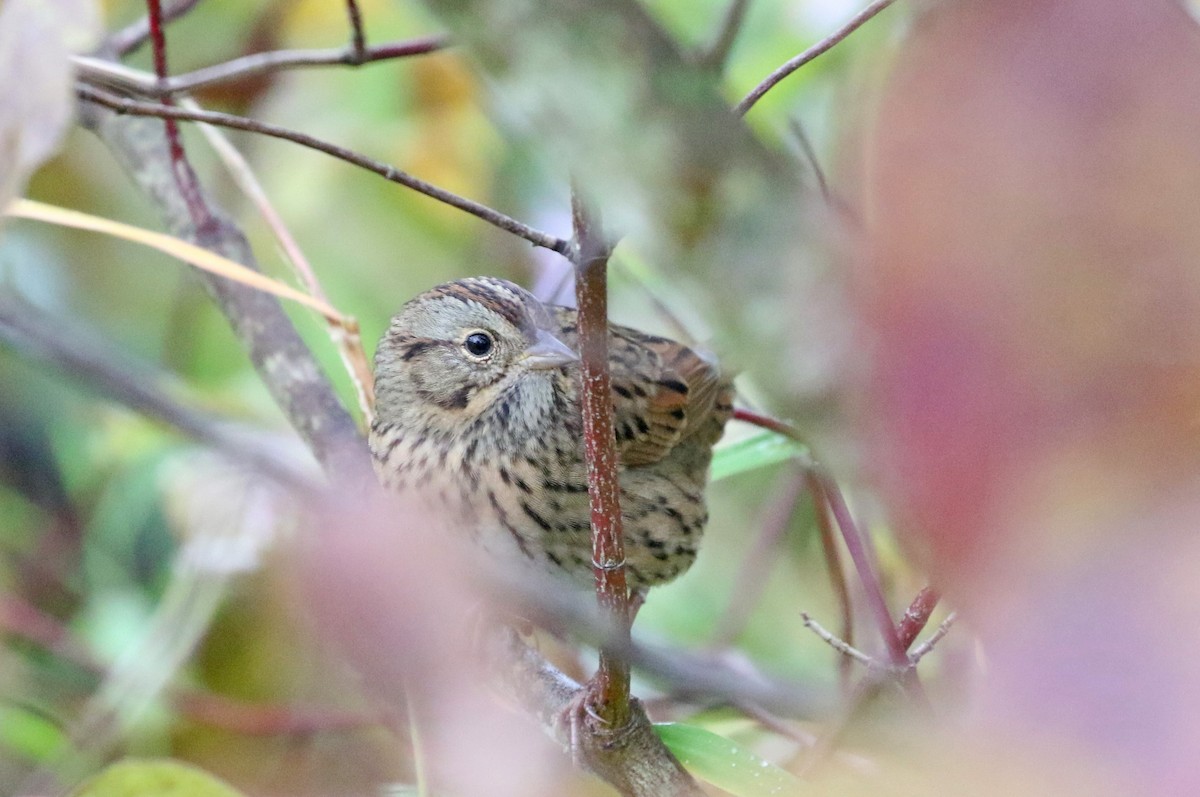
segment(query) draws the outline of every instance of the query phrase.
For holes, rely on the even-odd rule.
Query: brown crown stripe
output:
[[[529,316],[523,309],[523,298],[506,284],[496,280],[477,278],[472,278],[435,287],[425,295],[429,298],[452,298],[464,303],[477,303],[496,313],[522,331],[527,331],[534,326]]]

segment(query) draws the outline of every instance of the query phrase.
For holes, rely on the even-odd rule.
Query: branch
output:
[[[930,616],[940,600],[940,592],[929,586],[925,586],[916,596],[906,611],[897,628],[897,633],[901,645],[908,650],[928,622]]]
[[[834,204],[826,177],[818,159],[812,144],[801,122],[797,119],[792,119],[789,125],[796,139],[804,158],[808,163],[816,179],[819,191],[824,201],[830,205]]]
[[[905,651],[901,645],[888,608],[879,576],[875,569],[875,563],[867,542],[853,519],[843,494],[831,476],[818,466],[816,475],[821,491],[834,516],[863,586],[868,606],[875,618],[892,664],[898,667],[904,666],[907,662]]]
[[[823,641],[844,657],[858,662],[869,667],[875,665],[874,659],[860,651],[847,641],[837,637],[828,631],[805,612],[801,612],[801,617],[804,626],[815,633]]]
[[[789,75],[834,47],[870,19],[894,2],[894,0],[875,0],[840,29],[779,67],[746,95],[734,108],[735,113],[740,116],[745,114],[763,95]]]
[[[77,86],[77,93],[81,98],[119,113],[147,117],[183,119],[248,131],[287,140],[338,158],[470,214],[498,228],[518,236],[533,244],[566,255],[570,242],[533,228],[482,204],[437,187],[392,166],[300,132],[226,113],[179,108],[117,97],[88,86]]]
[[[820,494],[834,516],[848,550],[859,574],[870,609],[875,618],[893,667],[903,667],[907,661],[905,650],[900,644],[868,546],[869,542],[859,531],[842,493],[836,482],[819,463],[810,459],[806,466]],[[785,422],[741,408],[736,408],[733,417],[771,430],[795,440],[801,440],[797,430]]]
[[[194,226],[199,230],[206,228],[213,221],[199,193],[198,180],[185,156],[177,121],[166,116],[164,122],[169,154],[176,185],[187,206]],[[161,82],[167,75],[165,32],[160,0],[147,0],[150,36],[153,50],[153,59],[156,78]],[[170,106],[174,101],[168,97],[164,102]]]
[[[346,0],[347,13],[351,29],[351,37],[350,50],[353,54],[356,64],[361,63],[366,51],[366,40],[361,11],[356,0]]]
[[[344,458],[350,458],[357,466],[367,468],[366,451],[353,420],[342,406],[324,374],[276,298],[255,289],[204,273],[199,275],[230,322],[259,375],[295,429],[326,468],[333,469]],[[91,103],[81,107],[81,121],[107,145],[119,163],[162,214],[166,228],[176,235],[254,269],[255,261],[243,234],[208,202],[201,189],[199,196],[212,220],[204,229],[193,225],[191,212],[175,188],[170,158],[158,125],[146,120],[122,118]]]
[[[832,589],[837,599],[841,614],[840,637],[849,644],[854,643],[854,613],[848,584],[834,533],[827,502],[822,500],[822,489],[812,470],[805,470],[806,487],[813,501],[813,508]],[[849,673],[848,660],[839,657],[839,670],[841,674],[843,687],[847,685]]]
[[[592,530],[593,566],[597,603],[626,637],[618,642],[627,642],[630,624],[629,605],[615,443],[611,381],[608,358],[607,269],[610,249],[596,219],[590,214],[575,190],[572,197],[574,239],[572,251],[576,274],[582,417]],[[627,725],[630,718],[629,695],[630,673],[627,659],[602,648],[596,677],[597,709],[600,717],[610,728],[619,729]]]
[[[738,34],[742,28],[745,16],[749,6],[749,0],[731,0],[713,42],[703,54],[700,60],[702,64],[719,72],[723,71],[727,63]]]
[[[89,388],[137,412],[172,426],[199,441],[224,452],[284,484],[303,490],[313,489],[313,478],[294,462],[258,443],[232,423],[203,414],[173,398],[162,385],[163,379],[159,374],[103,345],[97,332],[46,314],[12,295],[0,295],[0,339],[25,357],[49,363]]]
[[[142,18],[110,36],[106,43],[106,48],[110,49],[118,56],[123,57],[142,46],[151,37],[151,24],[148,16]],[[178,0],[162,9],[161,23],[166,24],[183,16],[198,4],[200,0]]]
[[[910,659],[915,666],[921,659],[933,650],[936,646],[945,636],[957,620],[957,612],[951,612],[947,616],[930,637],[924,642],[913,649],[909,655]]]
[[[703,797],[704,793],[660,741],[641,706],[635,702],[631,706],[630,716],[621,733],[589,748],[588,762],[595,772],[628,797]],[[515,631],[506,627],[495,629],[485,641],[485,651],[502,684],[520,704],[534,710],[545,731],[565,744],[569,741],[564,735],[561,717],[582,695],[584,688],[546,661],[521,640]]]
[[[634,637],[630,639],[617,625],[620,620],[600,612],[594,601],[553,581],[542,581],[481,570],[473,576],[495,600],[536,625],[550,629],[570,629],[573,638],[593,647],[608,647],[627,657],[636,671],[667,691],[710,703],[767,707],[774,713],[811,720],[830,711],[829,694],[815,692],[808,684],[766,676],[741,658],[731,659],[723,654],[699,653],[647,643]]]
[[[709,646],[715,648],[726,648],[737,639],[767,583],[765,576],[770,565],[776,561],[778,548],[787,530],[799,499],[805,488],[805,473],[794,468],[789,468],[763,512],[759,530],[752,548],[740,569],[726,610],[716,624]]]
[[[241,80],[272,72],[303,67],[326,66],[360,66],[364,64],[430,53],[450,47],[450,38],[440,35],[432,35],[408,40],[401,40],[367,47],[360,53],[351,46],[323,49],[286,49],[250,54],[218,64],[156,81],[140,71],[89,56],[75,56],[73,60],[80,78],[88,82],[149,97],[161,97],[195,90],[213,85]]]

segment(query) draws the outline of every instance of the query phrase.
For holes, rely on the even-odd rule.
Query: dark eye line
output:
[[[405,361],[409,361],[424,354],[431,349],[450,345],[454,345],[443,341],[426,338],[414,338],[400,344],[401,354],[401,359]]]

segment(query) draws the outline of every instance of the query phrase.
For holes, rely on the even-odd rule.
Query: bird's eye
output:
[[[493,349],[493,341],[490,335],[483,332],[476,332],[467,336],[464,342],[464,348],[471,354],[475,356],[480,357],[487,355]]]

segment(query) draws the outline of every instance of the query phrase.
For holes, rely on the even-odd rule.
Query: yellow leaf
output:
[[[241,793],[213,776],[196,767],[174,760],[127,759],[113,764],[75,790],[70,797],[244,797]]]

